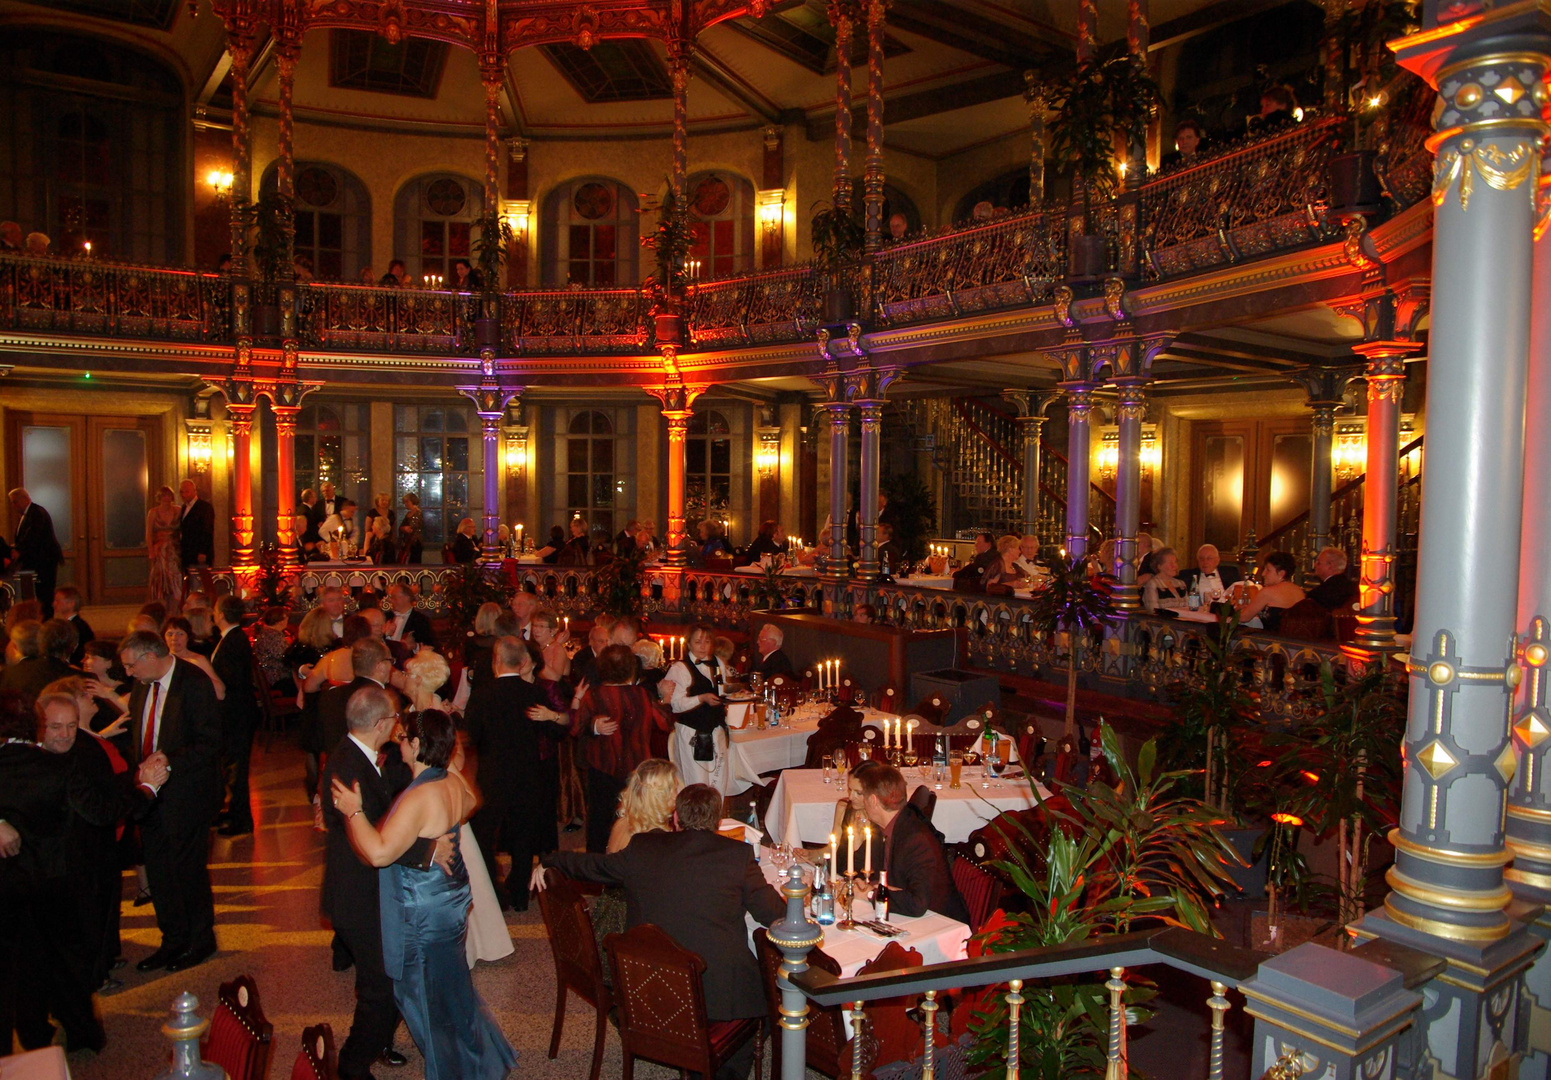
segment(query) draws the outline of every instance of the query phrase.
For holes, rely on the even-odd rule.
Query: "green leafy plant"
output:
[[[289,277],[292,272],[292,225],[294,218],[294,205],[291,199],[274,192],[263,196],[255,202],[245,204],[241,210],[242,221],[248,236],[251,271],[262,285],[271,287],[277,282]]]
[[[461,565],[458,573],[445,588],[446,601],[455,626],[471,626],[480,607],[487,602],[493,602],[505,608],[515,590],[502,578],[499,567],[474,562]]]
[[[1245,688],[1233,658],[1232,640],[1238,624],[1237,616],[1231,613],[1220,615],[1216,627],[1196,638],[1200,646],[1188,684],[1178,693],[1174,710],[1176,723],[1165,733],[1164,754],[1172,768],[1197,770],[1203,801],[1228,819],[1237,820],[1237,809],[1248,769],[1256,766],[1261,758],[1249,752],[1245,737],[1256,714],[1254,701]]]
[[[1068,817],[1044,807],[1053,824],[1041,843],[1020,823],[1014,824],[1016,842],[1008,858],[996,864],[1028,900],[1027,910],[1014,913],[983,939],[989,952],[1002,952],[1051,946],[1129,932],[1155,922],[1215,934],[1207,909],[1232,884],[1225,867],[1241,861],[1218,828],[1219,817],[1208,807],[1180,791],[1185,772],[1158,771],[1155,739],[1142,746],[1135,771],[1126,763],[1114,729],[1101,722],[1098,740],[1117,783],[1065,788],[1073,813]],[[1103,1074],[1108,1013],[1106,989],[1098,976],[1050,980],[1024,987],[1019,1060],[1024,1074],[1046,1080]],[[977,1039],[969,1060],[989,1070],[1006,1067],[1009,1051],[1005,995],[993,993],[970,1026]],[[1132,979],[1123,995],[1129,1025],[1146,1019],[1140,1006],[1155,994],[1149,985]]]
[[[882,477],[881,488],[887,498],[893,529],[893,538],[900,546],[906,560],[915,561],[925,557],[928,538],[934,534],[937,517],[937,507],[934,494],[918,473],[913,472],[889,474]]]
[[[681,296],[688,280],[686,266],[689,253],[693,245],[694,235],[686,215],[679,210],[677,200],[670,188],[661,201],[657,227],[651,234],[641,239],[641,245],[653,251],[656,259],[655,282],[671,302]]]
[[[646,556],[642,549],[631,547],[624,554],[615,556],[597,568],[594,576],[596,592],[604,612],[613,616],[640,616],[643,607],[642,586],[642,568]]]
[[[844,208],[830,205],[813,213],[810,225],[810,235],[815,261],[821,268],[832,269],[859,257],[865,249],[866,230],[863,217],[848,203]]]
[[[1065,721],[1065,734],[1069,736],[1074,733],[1076,717],[1076,696],[1080,640],[1115,615],[1108,588],[1088,578],[1085,558],[1071,558],[1052,561],[1048,582],[1033,595],[1032,621],[1036,630],[1045,636],[1064,632],[1068,638],[1068,670]]]
[[[487,293],[501,293],[501,271],[515,245],[515,234],[505,219],[495,213],[488,213],[479,218],[477,235],[472,242],[472,247],[482,280],[482,290]]]
[[[1115,157],[1117,149],[1143,141],[1147,126],[1162,102],[1161,91],[1142,63],[1127,53],[1080,62],[1068,83],[1053,87],[1055,114],[1046,128],[1051,159],[1061,166],[1071,168],[1082,189],[1084,232],[1092,234],[1092,201],[1113,196],[1118,184]]]
[[[261,546],[258,557],[255,584],[258,599],[263,607],[278,606],[289,607],[292,600],[290,583],[278,544],[265,543]]]

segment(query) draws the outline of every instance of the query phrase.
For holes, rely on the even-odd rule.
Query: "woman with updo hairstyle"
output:
[[[435,693],[450,680],[450,667],[446,659],[432,649],[421,648],[405,662],[403,669],[404,681],[403,689],[410,700],[411,707],[418,710],[447,710],[447,704]]]

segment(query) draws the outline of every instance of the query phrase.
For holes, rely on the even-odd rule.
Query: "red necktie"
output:
[[[388,752],[386,748],[381,748],[377,751],[376,762],[377,769],[380,773],[387,763],[388,757]]]
[[[157,706],[159,697],[160,682],[153,682],[150,700],[150,707],[144,721],[141,761],[147,760],[155,751]]]

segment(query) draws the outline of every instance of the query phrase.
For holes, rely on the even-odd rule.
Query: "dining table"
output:
[[[809,703],[784,716],[779,727],[755,728],[751,709],[744,727],[738,728],[729,727],[730,749],[737,778],[752,784],[761,782],[762,774],[803,766],[807,758],[807,745],[810,737],[818,728],[820,720],[835,708],[829,704]],[[898,715],[869,708],[862,708],[862,725],[882,728],[883,722],[899,720]]]
[[[947,780],[930,780],[930,765],[902,769],[910,794],[923,785],[932,789],[937,799],[931,822],[947,843],[965,842],[971,833],[1005,812],[1031,809],[1038,804],[1028,779],[1006,775],[999,779],[982,775],[982,766],[964,766],[959,789],[952,788]],[[831,770],[790,768],[780,774],[763,823],[774,844],[827,844],[834,821],[836,803],[848,793],[843,776]],[[1051,792],[1039,786],[1039,799],[1049,799]]]
[[[798,565],[781,568],[780,576],[800,578],[814,578],[818,576],[817,571],[813,566]],[[766,572],[764,567],[758,564],[750,564],[735,568],[736,573],[753,576],[763,576]]]

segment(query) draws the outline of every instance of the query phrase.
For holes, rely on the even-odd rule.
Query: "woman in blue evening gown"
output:
[[[470,899],[469,878],[455,846],[451,874],[434,865],[422,871],[393,863],[418,837],[437,837],[460,828],[477,806],[477,798],[461,775],[446,768],[456,744],[455,727],[445,711],[426,710],[407,715],[399,751],[415,775],[377,831],[362,812],[359,785],[346,789],[337,779],[332,787],[336,806],[346,819],[353,845],[364,861],[379,868],[384,965],[394,984],[395,1000],[424,1059],[426,1080],[502,1080],[516,1062],[516,1054],[473,989],[464,943]]]

